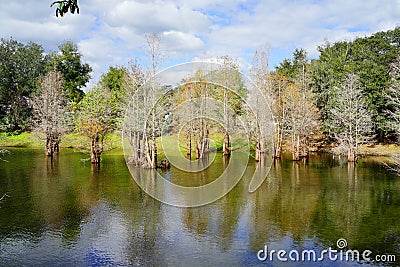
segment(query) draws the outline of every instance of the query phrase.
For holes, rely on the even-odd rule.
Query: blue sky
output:
[[[154,32],[158,33],[162,40],[162,49],[165,55],[163,67],[196,59],[211,58],[228,55],[237,60],[244,71],[250,66],[254,51],[262,46],[268,46],[270,50],[270,63],[271,69],[285,58],[290,57],[295,48],[305,48],[311,59],[318,56],[316,48],[327,40],[331,42],[342,40],[352,40],[357,37],[367,36],[379,31],[385,31],[400,26],[400,0],[383,0],[379,1],[365,0],[335,0],[331,1],[315,0],[191,0],[154,0],[78,0],[81,13],[77,15],[68,14],[63,18],[55,18],[55,9],[50,7],[51,0],[16,0],[12,1],[0,0],[2,7],[0,11],[0,38],[13,38],[22,42],[33,41],[42,44],[48,52],[57,50],[57,45],[66,40],[71,40],[77,44],[85,59],[94,69],[89,87],[95,84],[102,72],[106,72],[109,66],[120,65],[127,65],[129,61],[135,59],[146,64],[144,34]]]

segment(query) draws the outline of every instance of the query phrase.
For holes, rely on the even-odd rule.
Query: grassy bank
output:
[[[368,144],[364,145],[359,148],[359,152],[361,155],[370,156],[390,156],[396,154],[400,154],[400,146],[399,146],[395,144]]]
[[[11,135],[4,133],[0,133],[0,147],[13,147],[36,148],[44,148],[45,144],[45,137],[43,134],[35,133],[25,132],[18,135]],[[62,148],[72,148],[85,150],[90,148],[90,139],[84,136],[80,135],[76,133],[70,133],[70,134],[63,136],[60,146]],[[108,135],[105,139],[104,145],[106,151],[116,149],[122,149],[121,137],[118,133],[113,133]]]
[[[25,132],[18,135],[11,135],[4,133],[0,133],[0,147],[14,147],[37,148],[44,148],[45,144],[45,139],[44,134]],[[368,144],[361,146],[359,150],[360,154],[368,156],[389,156],[395,154],[400,154],[400,146],[393,144]],[[60,148],[71,148],[83,150],[90,150],[90,139],[76,133],[71,133],[65,136],[64,136],[60,144]],[[111,133],[105,138],[104,145],[105,151],[111,151],[108,153],[113,153],[112,151],[119,153],[122,149],[122,142],[121,135],[117,133]],[[214,140],[217,150],[222,150],[222,144],[223,136],[219,134],[213,134],[210,138]],[[160,142],[158,142],[159,148],[159,152],[163,153]],[[182,146],[181,151],[184,155],[186,147]],[[172,136],[170,137],[163,137],[167,139],[173,139],[176,137]],[[182,145],[186,140],[180,140]]]

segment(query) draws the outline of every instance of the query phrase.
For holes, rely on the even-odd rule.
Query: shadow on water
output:
[[[81,155],[70,150],[65,150],[52,159],[44,157],[42,150],[26,149],[11,149],[11,154],[7,156],[8,162],[0,162],[0,193],[8,192],[10,196],[0,203],[0,263],[7,266],[34,265],[80,265],[103,266],[107,265],[140,266],[213,266],[223,264],[227,266],[259,265],[280,266],[279,262],[258,262],[257,253],[266,243],[270,249],[313,249],[321,251],[330,247],[335,248],[338,238],[346,238],[349,248],[361,251],[367,249],[376,254],[393,254],[400,261],[400,179],[379,164],[380,158],[363,158],[356,164],[348,164],[342,159],[327,154],[313,155],[306,161],[292,162],[286,158],[274,161],[268,177],[254,193],[248,193],[250,181],[255,170],[255,163],[251,158],[242,179],[226,196],[208,205],[195,208],[179,208],[163,204],[145,194],[131,177],[122,155],[104,155],[100,170],[80,161]],[[168,180],[177,184],[192,186],[213,182],[225,169],[229,161],[218,153],[214,163],[202,173],[189,173],[173,168],[167,171],[158,171]],[[344,262],[324,261],[324,266],[358,265],[357,262]],[[284,266],[320,266],[311,262],[287,262]],[[140,175],[147,181],[153,181],[156,171],[146,171]],[[147,182],[148,190],[159,190],[156,183]]]

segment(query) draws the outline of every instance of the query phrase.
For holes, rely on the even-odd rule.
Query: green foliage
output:
[[[371,110],[377,133],[381,138],[388,130],[387,123],[387,119],[384,111],[389,108],[384,96],[390,82],[389,68],[389,64],[395,61],[400,51],[400,28],[385,32],[379,32],[369,37],[359,38],[351,42],[337,42],[333,44],[327,43],[319,48],[320,55],[319,59],[312,62],[312,86],[316,96],[316,102],[318,106],[322,111],[322,119],[329,124],[328,110],[334,108],[332,100],[334,87],[343,82],[344,77],[350,73],[354,73],[360,77],[361,88],[366,100],[369,110]]]
[[[1,38],[0,45],[0,127],[7,131],[24,131],[28,129],[30,121],[30,109],[26,99],[37,90],[39,79],[45,74],[45,67],[47,60],[44,55],[44,51],[41,45],[31,42],[27,44],[23,44],[12,39],[8,40]]]
[[[25,132],[16,135],[8,133],[2,132],[4,133],[0,133],[0,147],[22,147],[37,148],[41,148],[45,145],[44,139],[45,139],[43,135],[39,133],[35,133]]]
[[[92,69],[87,63],[82,63],[82,55],[79,53],[77,45],[71,41],[67,41],[59,45],[60,52],[56,54],[55,53],[51,55],[51,63],[49,64],[49,68],[53,69],[55,64],[57,70],[63,74],[64,82],[64,90],[66,91],[68,99],[72,102],[78,103],[82,99],[84,95],[82,88],[88,83]]]
[[[117,67],[110,66],[108,72],[107,72],[103,74],[102,75],[100,79],[100,85],[113,93],[113,94],[116,99],[117,100],[121,102],[123,101],[126,95],[126,85],[125,78],[128,74],[128,70],[124,67],[115,66]]]
[[[125,67],[121,67],[117,66],[116,67],[110,66],[108,71],[101,76],[99,84],[101,87],[111,92],[112,96],[112,107],[117,117],[115,118],[116,122],[116,128],[119,128],[122,122],[123,118],[125,114],[126,104],[130,99],[126,99],[127,97],[127,84],[125,78],[129,75],[128,71]]]
[[[294,53],[293,54],[293,59],[284,59],[276,68],[276,72],[279,74],[283,75],[288,78],[293,82],[295,82],[303,72],[305,72],[307,67],[309,63],[307,57],[307,52],[303,49],[295,49]]]
[[[63,1],[56,1],[52,3],[50,7],[54,7],[52,6],[56,4],[58,5],[56,9],[56,16],[57,18],[59,14],[62,18],[66,13],[71,12],[73,15],[75,12],[76,11],[78,15],[79,13],[79,7],[77,1],[78,0],[65,0]]]
[[[111,91],[106,88],[99,86],[100,87],[95,87],[85,95],[78,105],[78,110],[76,122],[78,132],[90,138],[100,138],[101,141],[106,134],[114,129],[116,124],[117,112],[116,107],[117,101]]]

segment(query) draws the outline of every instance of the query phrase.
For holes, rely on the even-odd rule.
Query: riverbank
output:
[[[10,147],[33,148],[44,148],[45,144],[45,135],[38,133],[24,132],[18,135],[9,135],[4,133],[0,133],[0,147]],[[60,144],[60,148],[72,148],[77,149],[86,150],[90,149],[90,138],[80,135],[76,133],[71,133],[64,136],[63,137]],[[104,150],[107,151],[117,149],[122,149],[121,138],[119,134],[115,133],[110,133],[112,134],[107,135],[104,141]]]
[[[18,135],[9,135],[5,133],[0,133],[0,147],[12,147],[35,148],[43,148],[45,145],[45,141],[44,134],[25,132]],[[359,154],[365,156],[390,156],[396,154],[400,154],[400,146],[395,144],[364,144],[359,149]],[[90,146],[90,139],[76,133],[71,133],[64,136],[60,144],[60,148],[71,148],[83,150],[89,150]],[[104,151],[122,150],[122,146],[121,135],[117,133],[112,133],[107,135],[104,141]],[[212,139],[216,140],[216,147],[218,150],[222,149],[222,137],[216,136],[211,136]],[[330,148],[324,148],[322,152],[329,152]]]

